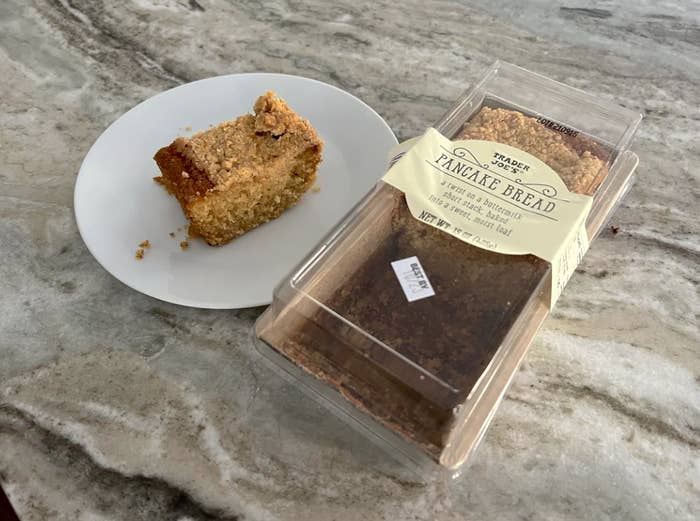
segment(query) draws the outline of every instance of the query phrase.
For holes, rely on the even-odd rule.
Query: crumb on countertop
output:
[[[187,240],[183,240],[185,241],[180,242],[180,246],[183,251],[188,249],[189,247],[189,243]]]
[[[614,226],[614,225],[610,227],[610,229],[613,234],[617,234],[620,230],[620,227],[618,226]]]

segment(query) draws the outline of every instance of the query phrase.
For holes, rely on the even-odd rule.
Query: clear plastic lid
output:
[[[547,286],[551,272],[549,264],[531,255],[504,255],[477,248],[411,217],[401,192],[381,182],[276,290],[274,302],[258,322],[257,335],[284,356],[338,391],[346,399],[450,468],[460,464],[477,442],[535,332],[548,313]],[[586,168],[573,168],[561,176],[570,190],[594,196],[587,228],[593,238],[624,192],[637,161],[626,149],[640,120],[639,115],[520,68],[497,61],[472,90],[462,96],[434,127],[448,138],[495,139],[520,148],[554,167],[584,160]],[[435,290],[431,298],[407,301],[391,263],[416,256]]]

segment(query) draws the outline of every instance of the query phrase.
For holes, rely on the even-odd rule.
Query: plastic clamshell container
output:
[[[288,376],[336,412],[399,456],[421,466],[430,461],[452,470],[460,468],[479,444],[523,357],[549,311],[550,264],[531,255],[503,255],[474,247],[410,217],[402,193],[381,181],[275,290],[273,302],[258,320],[255,329],[259,350]],[[522,114],[525,125],[541,125],[563,136],[555,138],[567,147],[567,153],[593,155],[599,170],[584,180],[568,179],[569,190],[594,197],[585,227],[591,240],[598,234],[630,185],[639,158],[627,149],[642,116],[513,65],[496,62],[478,82],[433,127],[449,139],[463,139],[485,130],[471,124],[483,110],[503,110]],[[391,262],[416,255],[435,289],[435,297],[408,302],[393,272]]]

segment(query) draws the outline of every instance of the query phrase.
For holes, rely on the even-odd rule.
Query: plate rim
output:
[[[104,138],[108,130],[129,114],[147,103],[152,103],[158,98],[174,91],[205,82],[224,78],[255,77],[284,77],[318,84],[336,91],[358,102],[377,118],[393,138],[394,144],[398,143],[395,133],[385,119],[371,106],[355,95],[337,86],[312,78],[292,74],[269,72],[246,72],[244,73],[235,73],[212,76],[181,84],[159,92],[141,101],[118,116],[106,126],[92,144],[83,158],[75,180],[73,191],[73,215],[81,240],[97,264],[112,277],[132,290],[165,303],[199,309],[222,310],[238,310],[270,305],[273,299],[275,288],[284,280],[276,281],[273,287],[273,291],[268,298],[260,302],[253,302],[243,306],[233,306],[229,304],[207,304],[179,297],[165,298],[134,286],[108,269],[103,263],[85,238],[84,231],[78,213],[79,200],[78,193],[81,182],[87,175],[85,171],[85,165],[95,152],[97,146]],[[349,211],[356,206],[359,200],[353,203]],[[347,213],[337,221],[342,222]]]

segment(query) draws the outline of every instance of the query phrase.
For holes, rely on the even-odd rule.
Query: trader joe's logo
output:
[[[508,171],[515,175],[519,175],[523,173],[527,173],[530,169],[530,165],[521,161],[517,160],[499,152],[494,152],[491,164],[505,171]]]

